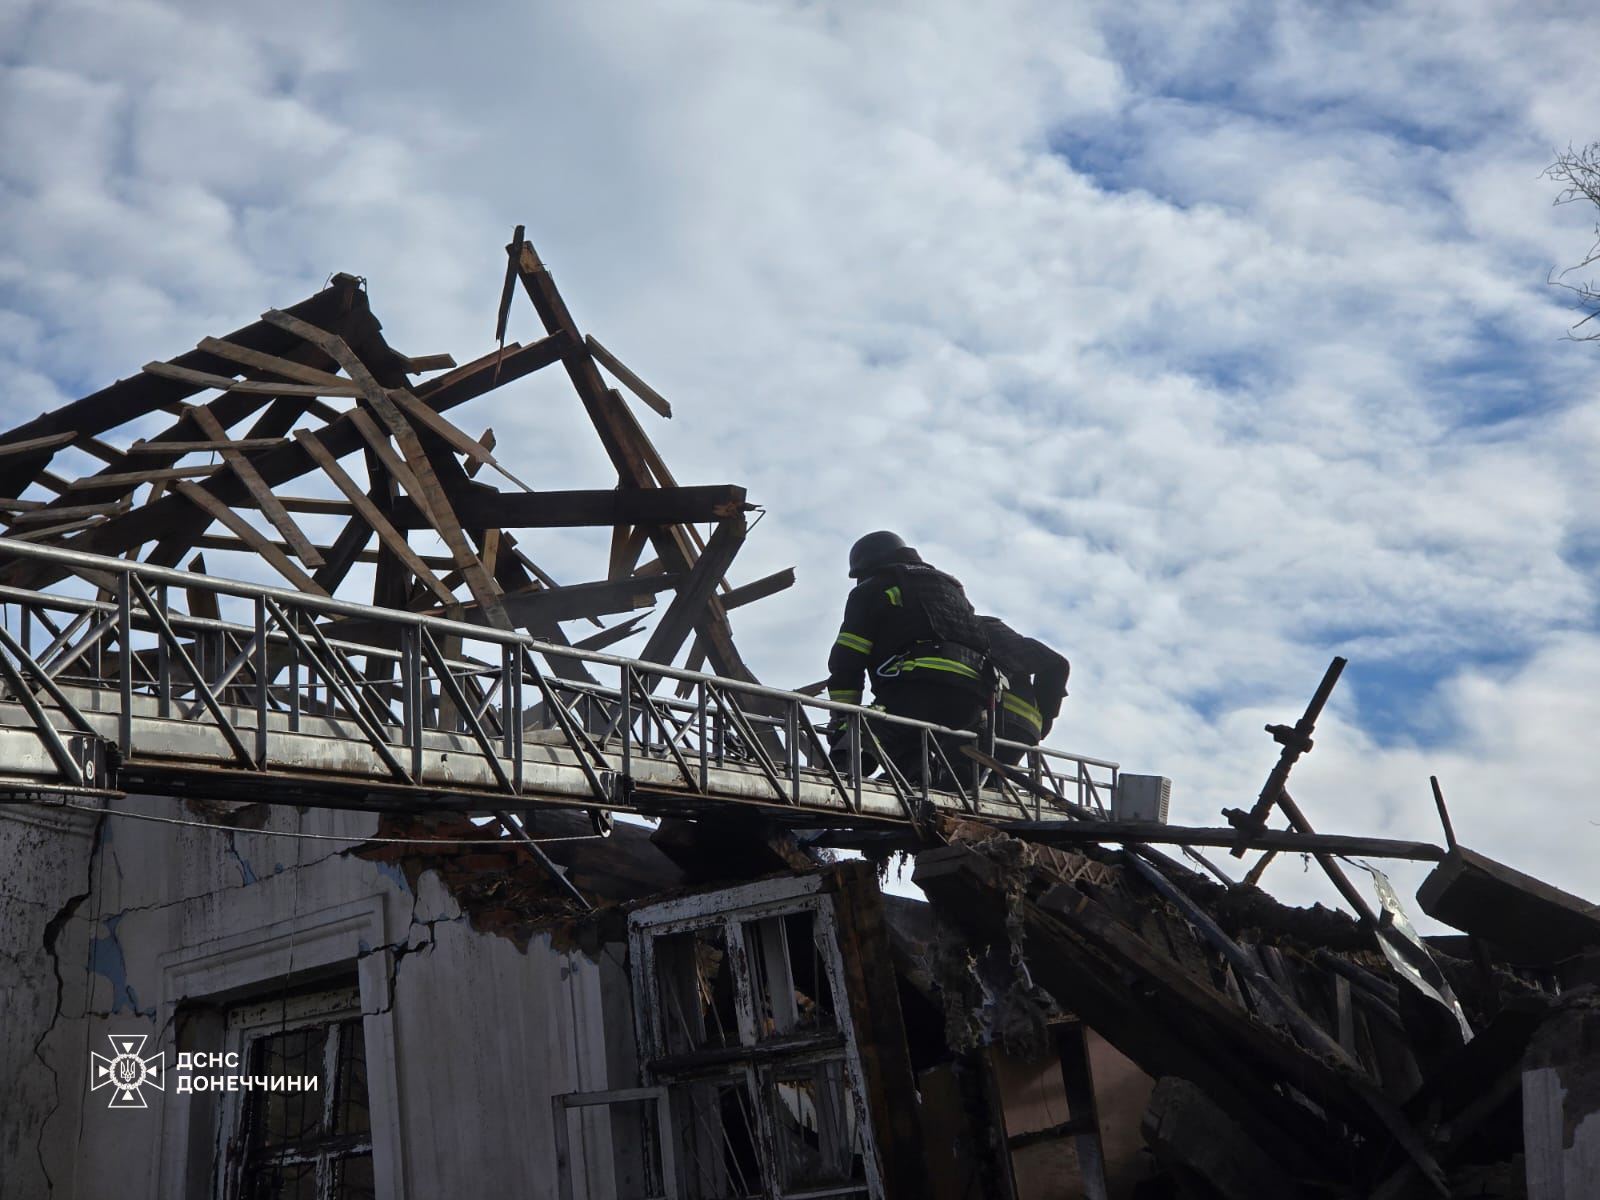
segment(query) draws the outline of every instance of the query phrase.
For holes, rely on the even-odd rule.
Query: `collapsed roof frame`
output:
[[[520,627],[555,645],[569,644],[559,622],[633,610],[660,591],[675,590],[639,657],[670,665],[693,635],[686,662],[731,678],[757,682],[734,645],[727,610],[788,587],[792,569],[733,590],[724,578],[747,532],[745,489],[732,485],[681,487],[618,390],[607,385],[600,364],[654,411],[670,417],[670,406],[596,339],[582,336],[547,267],[518,229],[510,245],[498,323],[499,349],[459,368],[447,354],[408,358],[387,344],[360,279],[340,273],[315,296],[161,363],[0,435],[0,516],[11,537],[172,567],[196,554],[189,567],[204,572],[204,551],[257,554],[292,586],[311,595],[335,595],[358,560],[374,562],[373,605],[430,612],[504,629]],[[442,414],[493,390],[555,364],[563,366],[618,476],[615,489],[538,492],[524,484],[495,458],[493,430],[475,439]],[[578,526],[611,527],[605,578],[562,588],[520,548],[512,530]],[[513,291],[519,282],[543,324],[546,336],[527,346],[503,342]],[[0,583],[41,588],[63,577],[53,564],[13,561],[0,566]],[[160,433],[118,449],[104,435],[162,411],[176,419]],[[295,521],[296,512],[343,516],[346,524],[330,546],[316,546]],[[48,469],[69,446],[102,461],[101,470],[69,480]],[[343,499],[279,496],[283,484],[319,472]],[[405,535],[418,528],[438,534],[449,556],[418,554]],[[639,631],[631,619],[579,642],[595,650]],[[472,478],[484,467],[506,476],[519,490],[498,490]],[[367,486],[339,461],[360,453]],[[253,512],[282,539],[271,538],[241,513]],[[565,658],[553,670],[582,673],[581,663]],[[410,377],[441,369],[448,373],[413,385]],[[693,527],[700,522],[716,524],[708,539]],[[221,462],[197,465],[196,455],[216,455]],[[200,404],[190,399],[207,390],[219,394]],[[657,557],[640,564],[647,543]],[[326,401],[354,400],[344,411]],[[295,428],[307,416],[320,425]]]

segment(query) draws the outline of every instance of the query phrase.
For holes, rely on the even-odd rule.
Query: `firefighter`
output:
[[[1049,732],[1066,696],[1070,665],[1067,659],[1042,642],[1023,636],[994,616],[979,616],[979,622],[985,634],[990,653],[1001,680],[996,706],[997,738],[1030,746],[1038,745]],[[1024,750],[998,745],[994,757],[1010,765],[1021,761]]]
[[[847,598],[842,624],[829,656],[828,697],[835,701],[863,704],[865,678],[870,675],[875,704],[888,713],[957,729],[976,727],[994,689],[985,635],[959,581],[923,562],[917,552],[891,531],[867,533],[850,548],[848,575],[857,582]],[[914,728],[879,721],[872,726],[888,758],[914,786],[922,781],[921,734]],[[849,759],[848,723],[842,719],[829,726],[834,762],[842,767]],[[863,737],[863,774],[876,765],[868,739]],[[946,756],[959,768],[957,744],[940,742]],[[943,774],[936,761],[930,764],[930,781],[937,784]]]

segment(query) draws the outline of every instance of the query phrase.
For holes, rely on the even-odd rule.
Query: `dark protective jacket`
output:
[[[1067,659],[1043,643],[1018,633],[998,618],[983,615],[979,620],[987,638],[992,659],[1005,680],[999,699],[1002,723],[999,735],[1013,741],[1038,742],[1047,734],[1060,710],[1062,700],[1066,694],[1070,665]]]
[[[977,692],[990,687],[986,637],[959,581],[919,560],[887,566],[860,581],[848,596],[840,631],[829,656],[828,698],[846,703],[862,703],[864,675],[872,673],[874,693],[881,699],[908,684],[962,687]]]

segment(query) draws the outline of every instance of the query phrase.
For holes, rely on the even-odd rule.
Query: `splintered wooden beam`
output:
[[[178,494],[222,524],[247,543],[265,560],[298,588],[316,595],[327,596],[327,592],[299,567],[270,540],[264,536],[229,507],[203,488],[189,482],[179,482],[174,486]]]
[[[199,342],[198,349],[242,366],[277,375],[287,380],[322,387],[340,388],[349,386],[349,381],[306,364],[247,348],[225,340],[208,337]]]
[[[361,395],[387,427],[420,484],[427,508],[438,520],[437,530],[455,559],[473,595],[493,625],[505,629],[513,628],[500,599],[500,590],[469,545],[447,497],[413,429],[358,355],[339,336],[273,309],[262,316],[265,321],[305,339],[332,357],[359,387]]]
[[[150,362],[142,368],[147,374],[188,384],[198,389],[214,389],[226,392],[279,396],[325,397],[330,396],[354,397],[360,394],[355,385],[347,381],[336,380],[330,383],[280,383],[271,381],[241,380],[200,371],[165,362]]]
[[[608,578],[614,579],[623,578],[633,573],[647,539],[646,531],[641,527],[635,526],[631,527],[619,524],[614,527],[608,563]]]
[[[584,342],[597,360],[635,395],[660,415],[668,419],[672,417],[671,405],[600,343],[593,335],[587,335]]]
[[[707,605],[742,544],[746,533],[746,524],[741,514],[725,519],[719,524],[701,557],[680,587],[678,593],[637,657],[644,661],[670,665]]]
[[[628,619],[574,643],[575,648],[590,651],[600,651],[641,631],[643,627],[643,617],[632,617]]]
[[[722,595],[721,602],[725,609],[730,610],[750,604],[787,589],[795,583],[795,571],[791,567],[733,589]]]
[[[403,535],[384,516],[361,488],[344,470],[313,433],[306,430],[296,430],[294,436],[355,508],[360,517],[368,523],[379,538],[413,573],[417,578],[446,605],[456,604],[456,598],[439,580],[410,546]]]
[[[454,368],[458,365],[449,353],[407,357],[404,361],[405,374],[413,375]]]
[[[492,427],[486,429],[484,433],[476,442],[485,452],[492,452],[496,444],[496,437]],[[482,465],[475,457],[466,464],[465,473],[469,479],[475,477]]]
[[[252,465],[243,452],[232,448],[224,448],[220,452],[224,460],[243,484],[266,519],[282,534],[302,563],[314,569],[323,565],[324,560]],[[215,441],[226,441],[226,432],[206,408],[196,408],[192,415],[202,431]]]

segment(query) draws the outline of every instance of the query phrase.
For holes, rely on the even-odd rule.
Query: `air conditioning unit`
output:
[[[1112,817],[1118,820],[1151,822],[1165,824],[1168,820],[1171,785],[1171,779],[1162,776],[1123,774],[1119,777],[1112,807]]]

